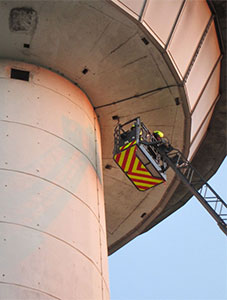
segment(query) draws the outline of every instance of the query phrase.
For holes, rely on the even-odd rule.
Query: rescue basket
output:
[[[166,180],[166,175],[162,168],[161,163],[163,164],[160,156],[155,149],[155,147],[149,146],[143,143],[151,141],[153,137],[143,123],[141,123],[139,118],[136,118],[122,125],[118,124],[114,132],[114,146],[113,159],[125,174],[136,187],[140,191],[145,191],[156,186],[165,182]],[[129,126],[131,123],[131,127]]]

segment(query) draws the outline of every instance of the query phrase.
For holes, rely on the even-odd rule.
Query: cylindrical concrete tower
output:
[[[37,66],[11,61],[0,61],[0,88],[1,92],[0,129],[1,140],[0,157],[0,173],[1,179],[0,200],[0,247],[1,251],[0,260],[0,299],[108,299],[108,290],[107,259],[102,172],[101,168],[100,131],[95,112],[85,94],[77,87],[65,79],[51,72]]]

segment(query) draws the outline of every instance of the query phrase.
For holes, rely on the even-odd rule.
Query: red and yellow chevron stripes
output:
[[[136,154],[137,149],[136,140],[133,141],[121,147],[120,148],[121,152],[114,155],[114,159],[119,166],[123,171],[129,178],[137,188],[138,190],[143,191],[144,191],[157,185],[165,181],[161,178],[159,178],[153,177],[136,155]]]

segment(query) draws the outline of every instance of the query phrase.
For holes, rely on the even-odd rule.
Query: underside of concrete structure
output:
[[[10,171],[15,176],[12,170],[30,173],[33,180],[34,174],[21,168],[23,148],[19,141],[31,142],[32,133],[26,135],[26,130],[38,130],[37,135],[51,133],[46,139],[47,145],[52,145],[50,138],[56,137],[67,142],[52,162],[54,167],[56,159],[69,155],[70,151],[63,155],[64,147],[73,147],[82,152],[89,162],[91,170],[87,174],[81,160],[80,171],[72,161],[70,170],[74,175],[71,182],[66,180],[70,187],[64,187],[83,201],[93,215],[95,227],[84,233],[86,225],[82,221],[75,225],[72,219],[69,227],[81,226],[81,234],[91,238],[96,237],[96,241],[85,248],[77,247],[88,259],[96,270],[96,276],[92,283],[99,279],[100,287],[93,296],[97,299],[105,299],[108,295],[105,256],[105,244],[103,236],[107,230],[107,241],[109,255],[140,234],[148,230],[186,203],[191,195],[183,185],[177,180],[172,170],[167,171],[167,182],[145,192],[138,191],[113,161],[113,131],[118,121],[122,123],[139,116],[149,129],[163,131],[174,147],[179,148],[206,179],[214,174],[226,155],[226,71],[225,38],[226,6],[225,1],[161,0],[114,0],[22,1],[0,1],[0,20],[1,36],[0,51],[1,67],[0,80],[5,92],[0,96],[1,114],[0,125],[5,131],[3,146],[6,140],[7,131],[17,124],[18,136],[15,135],[14,143],[10,153],[14,155],[12,165],[2,159],[1,174],[6,179]],[[11,208],[15,211],[10,220],[6,220],[6,215],[0,215],[0,226],[6,226],[9,222],[21,224],[17,217],[17,200],[13,198]],[[29,153],[25,152],[31,168],[37,159],[44,165],[46,155],[43,147],[43,153],[34,148],[34,156],[29,157]],[[106,214],[102,215],[103,200],[94,199],[94,189],[102,190],[102,173]],[[37,86],[46,87],[42,109],[39,103]],[[80,110],[84,111],[84,115],[77,111],[73,117],[74,109],[66,106],[75,101],[79,101]],[[62,100],[62,105],[51,95],[51,105],[47,105],[50,99],[48,94],[54,91]],[[4,275],[1,282],[7,290],[7,282],[18,284]],[[73,85],[77,91],[83,91],[82,98],[75,96],[72,101]],[[76,188],[76,181],[81,179],[83,192],[80,197],[80,188]],[[86,253],[90,248],[99,248],[97,253]],[[38,229],[27,221],[22,226]],[[93,123],[85,122],[88,114],[93,118]],[[59,298],[68,298],[57,291],[55,296]],[[23,103],[27,101],[30,108],[24,111]],[[94,172],[95,185],[89,177]],[[23,122],[23,138],[19,129]],[[95,150],[101,146],[102,156]],[[96,211],[93,206],[98,204],[100,210]],[[61,81],[64,81],[65,87],[61,89]],[[67,169],[62,162],[62,167],[67,174]],[[97,137],[99,125],[101,137]],[[11,86],[15,87],[11,96]],[[20,200],[22,194],[16,192]],[[65,232],[75,229],[65,228]],[[86,221],[88,216],[82,213]],[[20,156],[16,154],[19,147]],[[5,193],[4,184],[1,191]],[[29,89],[29,97],[25,92]],[[102,164],[102,172],[98,169]],[[39,288],[31,284],[34,289]],[[104,225],[106,217],[106,230]]]

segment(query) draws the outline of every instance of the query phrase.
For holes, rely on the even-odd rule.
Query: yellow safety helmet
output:
[[[154,131],[153,133],[157,135],[162,138],[164,137],[164,133],[160,131]]]

